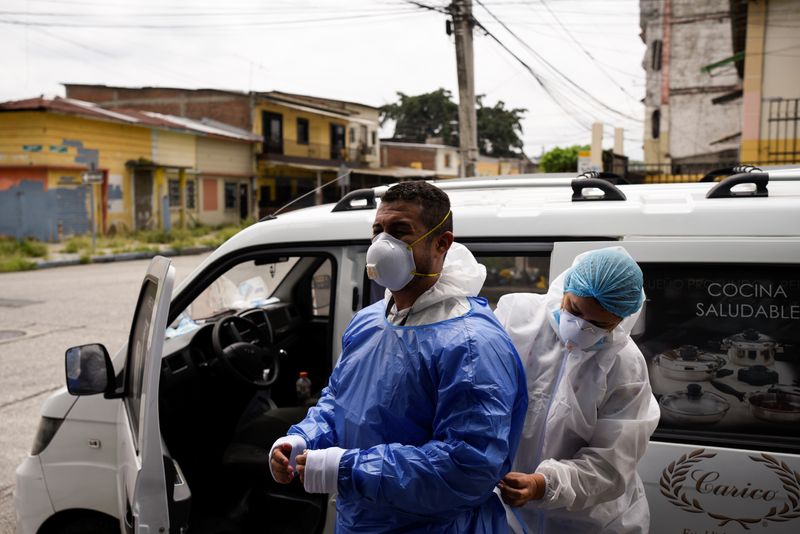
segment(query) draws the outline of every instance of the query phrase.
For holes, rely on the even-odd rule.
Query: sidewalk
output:
[[[173,248],[168,245],[153,244],[150,251],[113,253],[108,251],[86,256],[79,253],[68,253],[62,251],[63,245],[58,243],[54,244],[48,244],[48,259],[30,258],[36,265],[36,269],[41,269],[95,263],[105,263],[146,259],[159,255],[169,257],[187,255],[194,255],[213,251],[214,248],[206,246],[195,246],[178,249]]]

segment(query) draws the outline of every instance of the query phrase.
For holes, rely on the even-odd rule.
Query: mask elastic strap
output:
[[[422,236],[407,246],[410,252],[415,244],[421,241],[430,235],[445,223],[452,213],[452,211],[448,211],[444,218],[439,223],[426,233]],[[439,276],[442,272],[432,273],[419,273],[415,271],[410,272],[413,276],[426,277],[434,277]]]
[[[426,233],[406,247],[410,249],[415,245],[430,235],[436,230],[444,224],[450,216],[452,212],[448,211],[444,218],[439,223]]]

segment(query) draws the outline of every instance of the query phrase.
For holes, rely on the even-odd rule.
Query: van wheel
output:
[[[66,524],[56,531],[59,534],[120,534],[120,528],[119,522],[114,518],[101,516],[90,516],[76,519]]]

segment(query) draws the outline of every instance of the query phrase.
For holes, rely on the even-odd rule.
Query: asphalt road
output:
[[[13,502],[14,474],[16,467],[29,451],[38,422],[40,408],[47,396],[64,384],[64,351],[69,347],[94,342],[103,343],[113,355],[127,339],[138,291],[150,260],[67,267],[20,273],[0,274],[0,534],[14,533],[15,517]],[[178,282],[190,273],[206,255],[173,257]]]

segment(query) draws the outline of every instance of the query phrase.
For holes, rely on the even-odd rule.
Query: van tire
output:
[[[119,522],[115,519],[107,516],[95,515],[90,515],[74,519],[58,528],[53,530],[53,534],[120,534],[120,527]]]

